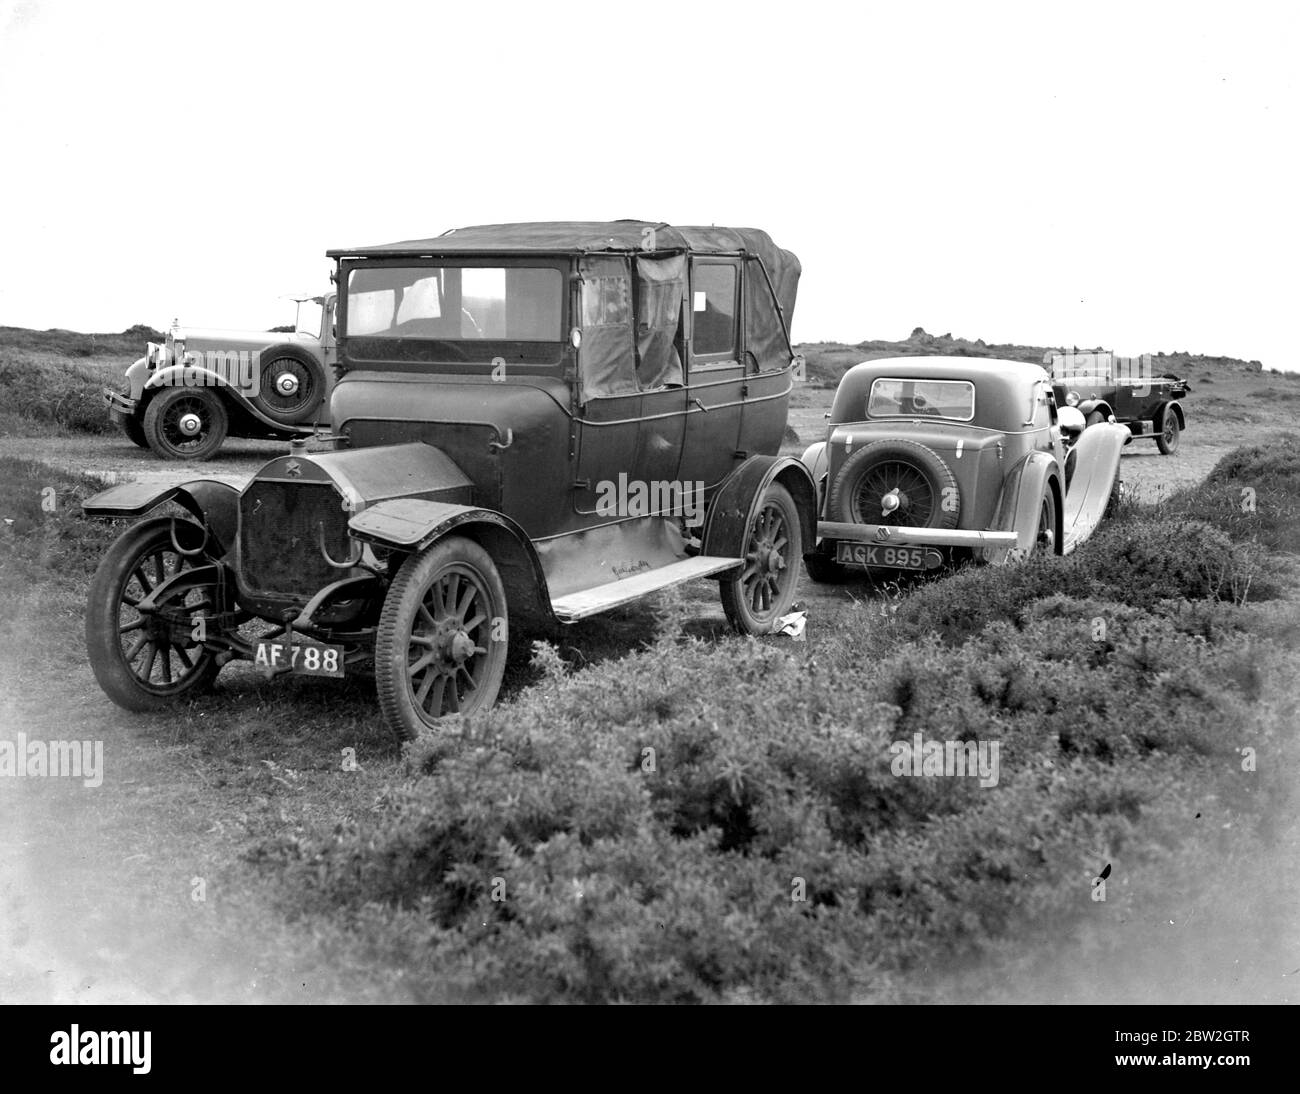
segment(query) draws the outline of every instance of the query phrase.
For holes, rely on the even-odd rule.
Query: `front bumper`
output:
[[[103,392],[103,399],[108,409],[109,417],[120,427],[124,428],[127,422],[135,418],[138,405],[138,401],[115,389],[105,388]]]

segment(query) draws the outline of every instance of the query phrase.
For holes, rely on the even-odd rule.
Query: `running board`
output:
[[[552,612],[561,622],[570,623],[622,605],[645,596],[650,593],[694,579],[714,575],[741,565],[742,559],[711,556],[695,556],[629,577],[565,595],[552,601]]]

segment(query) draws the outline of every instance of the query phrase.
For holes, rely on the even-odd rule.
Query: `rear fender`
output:
[[[196,480],[174,486],[160,488],[154,483],[130,483],[119,485],[85,500],[81,505],[85,516],[116,519],[139,517],[167,501],[174,501],[207,527],[221,548],[221,552],[209,552],[214,558],[231,550],[237,537],[239,491],[227,484],[214,480]]]
[[[1165,404],[1158,418],[1156,427],[1157,431],[1163,431],[1164,425],[1165,415],[1172,413],[1177,419],[1180,431],[1186,427],[1186,417],[1185,412],[1180,404],[1174,401],[1170,401]]]
[[[800,461],[790,457],[755,456],[748,459],[720,485],[709,504],[702,535],[704,555],[739,558],[743,555],[748,534],[758,501],[770,483],[778,482],[790,492],[799,513],[804,547],[810,550],[816,539],[817,497],[816,487],[808,468]]]
[[[491,556],[503,581],[511,613],[539,621],[551,619],[550,602],[545,575],[532,543],[516,523],[500,513],[477,507],[412,498],[399,498],[377,502],[349,520],[350,534],[357,540],[405,554],[413,554],[452,534],[465,536],[480,544]]]
[[[1004,480],[992,529],[996,531],[1014,531],[1017,536],[1016,552],[1030,553],[1034,549],[1037,533],[1040,503],[1045,490],[1053,490],[1056,504],[1055,552],[1062,553],[1063,504],[1064,496],[1061,486],[1060,474],[1055,457],[1045,452],[1037,451],[1029,454],[1010,471]],[[1005,549],[989,548],[985,551],[1005,552]],[[986,554],[987,561],[999,561],[991,556]]]
[[[809,472],[815,484],[818,494],[817,506],[816,510],[818,515],[823,515],[828,489],[828,475],[829,461],[827,449],[827,442],[816,442],[807,448],[801,457],[801,461]]]

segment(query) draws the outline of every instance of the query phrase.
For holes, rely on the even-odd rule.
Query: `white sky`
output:
[[[1292,4],[1023,4],[621,3],[262,3],[0,2],[0,325],[120,331],[134,322],[263,327],[293,321],[287,294],[327,288],[326,248],[434,235],[457,225],[517,220],[628,218],[762,227],[804,262],[794,329],[795,340],[904,338],[914,326],[985,340],[1108,346],[1124,353],[1183,349],[1256,358],[1273,368],[1300,369],[1296,343],[1299,6]]]

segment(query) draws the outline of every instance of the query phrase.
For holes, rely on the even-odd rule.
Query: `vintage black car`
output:
[[[328,252],[336,262],[339,379],[331,396],[332,437],[313,445],[300,441],[264,466],[241,491],[215,481],[118,486],[84,503],[91,517],[137,517],[170,500],[189,510],[194,520],[159,514],[133,526],[111,547],[92,581],[86,617],[87,644],[96,677],[111,699],[133,711],[154,709],[206,685],[231,658],[251,660],[268,671],[341,676],[372,655],[380,706],[399,738],[494,703],[503,677],[509,628],[517,620],[569,623],[692,578],[716,578],[727,618],[741,633],[770,633],[791,604],[803,547],[814,535],[816,489],[800,461],[778,457],[793,379],[802,366],[788,339],[800,264],[762,231],[622,221],[496,225],[460,229],[435,238]]]
[[[1186,413],[1180,402],[1191,389],[1186,380],[1170,373],[1156,376],[1152,356],[1126,357],[1100,352],[1060,352],[1048,354],[1045,363],[1051,374],[1060,404],[1078,407],[1088,424],[1112,420],[1127,427],[1134,439],[1155,439],[1159,452],[1169,456],[1178,450],[1181,434],[1187,424]]]
[[[1040,366],[1021,362],[953,357],[903,357],[872,360],[852,367],[842,377],[833,402],[826,439],[809,447],[802,459],[818,483],[821,521],[804,562],[815,581],[832,581],[854,570],[899,572],[934,570],[958,561],[1001,563],[1038,551],[1067,554],[1090,535],[1118,498],[1120,453],[1130,434],[1115,423],[1088,423],[1075,407],[1057,407],[1051,380]]]

